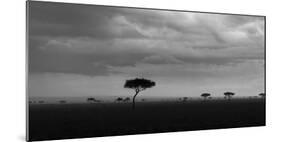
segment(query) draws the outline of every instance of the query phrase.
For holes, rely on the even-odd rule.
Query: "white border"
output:
[[[183,132],[124,136],[93,138],[64,140],[59,141],[67,141],[96,142],[100,141],[105,142],[117,142],[121,141],[128,142],[159,141],[164,142],[177,141],[182,142],[191,141],[202,142],[211,141],[222,142],[253,141],[257,142],[274,141],[280,141],[281,122],[280,103],[281,99],[280,90],[281,68],[280,67],[281,62],[280,31],[281,22],[280,15],[281,11],[280,4],[276,1],[261,0],[257,1],[233,0],[214,0],[210,1],[202,0],[175,0],[171,1],[155,0],[91,0],[55,0],[62,2],[93,4],[136,7],[151,8],[170,9],[230,13],[241,13],[257,15],[263,15],[267,16],[267,76],[267,127],[259,127],[228,129]],[[1,2],[0,14],[1,20],[1,39],[0,46],[2,51],[0,63],[1,67],[1,82],[0,117],[0,141],[3,142],[9,141],[13,142],[24,141],[25,133],[25,56],[25,0],[7,0]]]

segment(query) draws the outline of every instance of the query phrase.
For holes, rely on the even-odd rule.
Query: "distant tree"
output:
[[[137,78],[130,80],[126,80],[125,85],[124,83],[124,88],[134,89],[135,91],[135,93],[133,97],[133,104],[132,108],[135,109],[135,99],[136,97],[139,93],[140,92],[148,88],[151,88],[155,86],[155,82],[153,81],[142,78]]]
[[[60,100],[59,103],[64,104],[67,102],[64,100]]]
[[[202,96],[201,97],[205,98],[203,99],[205,100],[212,95],[209,93],[204,93],[200,95]]]
[[[131,100],[129,99],[131,98],[127,97],[122,101],[125,102],[129,102]]]
[[[98,100],[92,97],[86,99],[88,100],[86,101],[91,102],[100,102],[100,100]]]
[[[123,101],[123,98],[119,97],[114,101],[119,102]]]
[[[188,97],[183,97],[182,100],[184,102],[186,102],[188,99]]]
[[[39,101],[37,102],[41,104],[45,103],[43,100],[41,100]]]
[[[257,95],[261,96],[259,97],[265,98],[266,96],[266,94],[265,93],[261,93]]]
[[[226,99],[230,100],[232,97],[233,96],[236,94],[232,92],[225,92],[224,94]]]
[[[96,99],[94,98],[90,97],[92,98],[87,98],[87,102],[92,102]]]

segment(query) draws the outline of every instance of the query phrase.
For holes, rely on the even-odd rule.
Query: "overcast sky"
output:
[[[247,96],[256,95],[264,90],[264,17],[259,17],[183,12],[111,7],[34,2],[30,2],[29,29],[29,97],[48,97],[111,96],[132,96],[133,90],[123,88],[126,79],[131,79],[137,77],[143,77],[157,82],[155,87],[141,92],[143,97],[162,97],[198,96],[202,93],[209,92],[214,96],[222,96],[224,91],[235,91],[237,96]]]

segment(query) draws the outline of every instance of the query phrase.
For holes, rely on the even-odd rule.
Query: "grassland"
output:
[[[254,126],[261,126],[265,125],[265,103],[264,99],[242,99],[238,100],[230,100],[232,101],[222,100],[194,101],[180,102],[137,102],[135,110],[132,110],[131,103],[101,103],[61,104],[29,104],[29,141],[74,138],[92,137],[121,135],[153,133],[179,131],[202,130],[208,129],[227,128]]]

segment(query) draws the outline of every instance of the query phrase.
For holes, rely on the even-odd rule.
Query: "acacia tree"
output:
[[[209,93],[204,93],[200,95],[202,96],[201,97],[205,98],[204,99],[205,101],[207,97],[211,96],[211,94]]]
[[[265,93],[261,93],[257,95],[261,96],[259,97],[265,98],[266,94],[265,96]]]
[[[188,99],[188,97],[183,97],[182,100],[184,102],[186,102]]]
[[[224,94],[226,99],[227,98],[229,101],[232,97],[233,96],[236,94],[232,92],[225,92]]]
[[[89,103],[94,102],[100,102],[100,100],[98,100],[92,97],[88,98],[87,99],[87,100]]]
[[[151,88],[155,86],[155,82],[153,81],[142,78],[134,78],[136,79],[126,80],[126,81],[124,85],[124,88],[134,89],[135,91],[135,93],[133,97],[133,103],[132,108],[135,109],[135,99],[136,97],[139,93],[140,92],[148,88]]]
[[[131,100],[129,99],[131,98],[127,97],[123,100],[123,102],[127,102]]]
[[[119,102],[123,101],[123,98],[119,97],[114,101]]]

